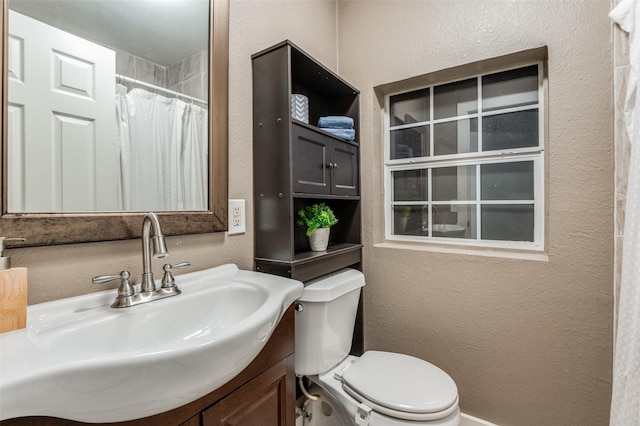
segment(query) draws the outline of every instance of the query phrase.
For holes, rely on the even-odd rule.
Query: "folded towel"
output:
[[[336,136],[344,139],[348,141],[353,141],[355,138],[355,130],[353,129],[343,129],[327,128],[323,128],[321,129],[325,131],[331,133]]]
[[[318,124],[318,127],[324,128],[345,129],[352,129],[354,125],[354,121],[351,117],[345,116],[326,116],[324,117],[320,117]]]

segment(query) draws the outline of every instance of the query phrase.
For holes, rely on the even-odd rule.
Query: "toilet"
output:
[[[402,354],[369,350],[359,357],[349,355],[361,288],[365,285],[364,275],[359,271],[347,268],[307,282],[302,295],[296,303],[295,330],[295,372],[298,377],[307,376],[309,380],[308,394],[320,396],[316,401],[312,399],[305,402],[305,426],[390,426],[403,425],[422,426],[457,426],[460,422],[457,387],[452,378],[439,368],[421,359]]]

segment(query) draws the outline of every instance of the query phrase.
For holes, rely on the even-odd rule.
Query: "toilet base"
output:
[[[306,406],[306,411],[312,415],[305,421],[304,426],[354,426],[358,402],[343,390],[341,382],[333,377],[334,369],[319,376],[309,376],[311,384],[308,392],[312,395],[320,395],[320,401],[309,401]],[[460,412],[458,406],[453,413],[443,418],[429,421],[413,421],[393,418],[376,412],[371,412],[368,426],[459,426],[460,420]]]
[[[347,416],[346,410],[335,408],[339,407],[339,403],[320,387],[316,385],[312,385],[309,390],[311,394],[320,396],[320,400],[309,400],[305,406],[305,419],[302,426],[353,426],[354,422]]]
[[[346,409],[339,405],[336,400],[329,395],[325,390],[316,385],[312,385],[309,390],[312,395],[320,394],[320,400],[316,401],[309,401],[306,406],[306,410],[307,416],[302,424],[305,426],[354,426],[355,422]],[[394,419],[376,413],[372,415],[370,426],[405,426],[409,425],[418,426],[458,426],[460,422],[460,412],[459,411],[445,418],[428,422],[416,422]]]

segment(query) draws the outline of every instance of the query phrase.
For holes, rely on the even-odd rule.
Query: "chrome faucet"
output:
[[[155,213],[150,212],[144,217],[142,228],[142,241],[143,263],[143,268],[141,288],[141,292],[151,292],[156,290],[151,265],[151,240],[153,240],[153,256],[156,258],[163,258],[168,256],[165,239],[162,233],[159,219]],[[150,237],[150,230],[153,225],[153,237]]]
[[[430,225],[429,218],[429,211],[431,211],[432,219],[431,217],[431,222],[434,222],[435,216],[439,214],[437,207],[435,205],[431,205],[431,209],[430,210],[428,205],[424,205],[421,210],[422,210],[421,217],[422,215],[422,225],[421,229],[425,232],[429,229]]]
[[[164,274],[161,287],[157,290],[153,277],[151,256],[151,246],[153,240],[153,258],[163,258],[168,256],[165,239],[162,233],[159,220],[156,214],[150,212],[144,217],[142,228],[142,240],[143,266],[142,281],[140,285],[140,292],[136,293],[134,286],[130,283],[130,271],[123,271],[117,275],[97,276],[92,279],[93,284],[99,284],[118,279],[122,280],[116,298],[111,307],[116,308],[128,307],[158,299],[174,296],[181,293],[177,286],[171,273],[171,269],[180,269],[190,266],[190,262],[183,262],[175,265],[165,264],[163,268]],[[150,235],[153,226],[153,236]]]

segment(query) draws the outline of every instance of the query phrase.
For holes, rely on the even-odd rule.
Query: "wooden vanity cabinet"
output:
[[[262,425],[284,425],[288,424],[286,417],[294,411],[287,402],[287,398],[295,399],[295,395],[289,395],[288,391],[292,387],[287,385],[287,360],[283,360],[269,369],[202,413],[202,426],[214,426],[223,425],[227,426]]]
[[[290,306],[271,337],[259,355],[240,374],[224,385],[205,396],[186,405],[167,412],[141,419],[116,423],[98,423],[104,426],[255,426],[295,426],[295,414],[294,331],[294,309]],[[72,421],[48,417],[28,417],[1,421],[0,426],[81,426],[89,423]]]

